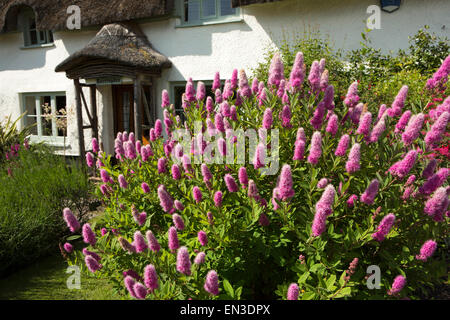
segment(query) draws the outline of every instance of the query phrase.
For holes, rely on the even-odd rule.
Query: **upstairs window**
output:
[[[22,10],[20,15],[21,17],[21,23],[24,36],[24,47],[33,47],[40,46],[53,43],[53,33],[49,30],[38,30],[36,26],[36,20],[34,12],[31,8],[27,8]]]
[[[181,0],[183,5],[182,8],[182,18],[183,24],[194,25],[202,24],[206,22],[222,21],[226,21],[230,19],[235,19],[238,14],[238,9],[231,7],[231,0]]]

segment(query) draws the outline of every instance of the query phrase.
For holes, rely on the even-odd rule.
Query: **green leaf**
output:
[[[243,290],[242,286],[238,288],[237,288],[235,292],[235,297],[233,298],[236,298],[237,300],[241,300],[240,299],[242,292],[242,288]]]
[[[334,298],[343,298],[341,297],[347,296],[351,294],[351,289],[350,287],[346,287],[342,289]]]
[[[308,272],[304,273],[301,277],[300,275],[299,281],[299,285],[301,283],[304,283],[306,281],[310,274],[310,272]]]
[[[302,295],[301,299],[304,300],[311,300],[315,297],[315,293],[313,292],[306,292]]]
[[[318,263],[316,264],[315,264],[310,268],[310,272],[315,273],[320,269],[324,268],[324,266],[322,264]]]
[[[224,279],[223,282],[223,286],[228,295],[232,298],[234,298],[234,291],[231,285],[227,279]]]
[[[65,240],[70,241],[75,240],[81,238],[81,235],[73,235],[71,236],[70,236]]]
[[[340,286],[343,286],[345,282],[345,279],[344,279],[346,275],[346,274],[345,270],[341,275],[340,280],[339,278],[339,282]]]
[[[334,274],[330,276],[326,282],[326,286],[329,291],[333,289],[330,289],[333,287],[335,282],[336,282],[336,274],[335,276]]]

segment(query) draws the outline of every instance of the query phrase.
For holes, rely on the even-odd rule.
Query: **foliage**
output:
[[[35,124],[26,127],[19,131],[17,127],[18,122],[22,119],[25,113],[12,122],[11,117],[10,115],[5,119],[3,123],[0,123],[0,154],[3,155],[5,154],[8,147],[12,146],[25,140],[26,136],[29,134],[31,129]],[[0,158],[0,163],[6,159],[4,157]]]
[[[87,202],[90,186],[86,172],[74,162],[67,164],[65,158],[52,154],[52,150],[42,145],[32,145],[27,148],[20,144],[15,144],[14,153],[0,168],[0,262],[1,260],[0,273],[6,273],[17,267],[22,266],[58,248],[58,240],[67,233],[60,212],[64,207],[69,206],[77,209],[80,219],[84,222],[87,209]]]
[[[377,107],[384,103],[392,102],[402,85],[407,85],[414,90],[409,92],[409,96],[414,100],[423,94],[423,87],[426,80],[438,69],[442,62],[450,53],[450,46],[447,38],[441,38],[429,32],[429,27],[425,26],[410,38],[408,51],[400,49],[397,53],[383,53],[381,49],[372,47],[370,36],[370,30],[365,30],[361,35],[360,48],[346,52],[341,49],[334,48],[328,38],[322,37],[318,31],[307,31],[291,40],[284,40],[280,46],[279,51],[282,57],[285,68],[285,76],[288,77],[292,67],[295,53],[300,51],[304,53],[306,66],[310,66],[316,57],[326,58],[327,68],[330,74],[330,83],[335,87],[335,103],[343,100],[349,86],[353,81],[358,80],[361,91],[361,100]],[[252,72],[256,78],[263,81],[267,80],[269,65],[275,51],[268,48],[264,61],[257,66]]]
[[[192,82],[187,83],[184,106],[187,121],[183,127],[174,114],[173,106],[164,110],[167,138],[161,137],[162,125],[159,119],[150,133],[150,157],[132,134],[120,133],[115,142],[117,165],[112,164],[112,156],[101,153],[88,155],[88,164],[92,166],[94,161],[90,157],[97,157],[97,168],[104,183],[96,192],[107,206],[104,224],[92,224],[96,242],[85,228],[83,236],[89,250],[100,255],[94,261],[77,250],[71,257],[71,264],[85,265],[99,277],[109,279],[117,290],[125,294],[124,273],[132,270],[134,281],[142,283],[146,266],[152,263],[158,275],[159,289],[147,291],[147,299],[243,299],[286,298],[289,284],[297,283],[300,288],[300,299],[366,298],[370,299],[398,297],[387,293],[396,275],[406,276],[407,284],[398,296],[416,298],[416,290],[422,286],[441,282],[446,273],[446,246],[443,241],[448,235],[448,221],[446,215],[439,223],[424,213],[424,204],[431,197],[417,191],[426,180],[421,174],[431,158],[436,158],[439,167],[447,167],[447,159],[433,152],[434,146],[424,144],[423,137],[433,123],[430,118],[411,145],[402,140],[403,129],[395,131],[399,116],[385,113],[377,119],[378,103],[366,99],[367,107],[348,105],[335,98],[335,107],[321,116],[319,128],[313,128],[310,121],[324,99],[324,91],[315,91],[309,81],[305,79],[300,90],[290,86],[277,97],[276,85],[245,98],[233,96],[227,100],[229,106],[236,105],[236,118],[227,112],[226,104],[216,102],[212,111],[202,97],[196,101]],[[191,139],[197,120],[206,128],[223,132],[218,115],[223,115],[233,130],[260,130],[264,112],[269,108],[274,114],[266,146],[270,146],[270,154],[279,160],[280,168],[288,163],[291,169],[294,195],[283,200],[277,194],[283,187],[278,170],[276,175],[265,175],[252,164],[254,149],[243,164],[236,163],[239,143],[233,143],[234,133],[227,136],[227,154],[234,150],[233,162],[207,162],[206,157],[195,160],[203,146],[216,148],[219,134],[209,143],[209,129],[203,132],[204,143],[197,134]],[[177,271],[177,251],[169,249],[168,229],[174,225],[175,213],[182,217],[185,227],[177,230],[180,246],[187,246],[191,262],[202,250],[206,255],[204,264],[192,264],[190,276]],[[332,200],[331,214],[326,218],[326,230],[319,235],[312,235],[313,221],[320,211],[316,206],[325,191],[317,184],[323,179],[336,190]],[[336,156],[335,152],[339,139],[344,133],[351,137],[349,149],[356,143],[361,145],[360,169],[355,172],[346,171],[348,152],[343,156]],[[360,118],[351,119],[359,107],[363,115],[368,109],[373,111],[370,133],[378,121],[385,121],[386,129],[379,138],[369,142],[367,134],[356,134]],[[424,90],[423,94],[396,100],[396,106],[417,113],[437,95],[445,99],[445,92],[434,93]],[[254,180],[258,191],[249,195],[249,187],[239,186],[237,192],[226,185],[225,177],[228,173],[238,182],[238,169],[246,167],[249,180]],[[417,157],[407,175],[400,177],[391,168],[411,150],[418,150]],[[375,264],[382,270],[380,289],[369,290],[366,285],[366,268]],[[373,235],[380,223],[390,212],[396,216],[395,223],[383,241],[376,241]],[[220,295],[210,294],[204,290],[205,277],[210,270],[216,270],[220,280]],[[181,166],[181,179],[172,177],[171,166],[178,163],[179,147],[186,141],[189,148],[183,148],[183,154],[191,159],[191,166]],[[435,240],[439,245],[433,257],[424,262],[416,259],[422,244],[429,239]],[[139,241],[151,229],[162,249],[139,251]],[[317,163],[305,159],[312,153],[311,136],[321,132],[321,154]],[[294,151],[301,138],[296,138],[300,127],[304,128],[306,148],[303,160],[293,160]],[[363,202],[361,196],[373,179],[379,180],[379,188],[373,203]],[[414,79],[417,75],[406,70],[382,90],[390,90],[402,82],[402,77]],[[326,131],[327,121],[333,114],[338,116],[339,124],[336,135]],[[184,208],[173,209],[173,202],[165,208],[162,185],[173,200],[180,200]],[[411,184],[414,194],[403,198],[406,180],[412,174],[417,178]],[[208,180],[201,170],[202,162],[208,165],[213,179]],[[209,240],[205,246],[198,239],[198,231],[205,231]],[[223,191],[222,205],[214,200],[215,191]],[[279,129],[279,148],[273,143],[275,129]],[[353,208],[346,203],[353,194],[358,197]],[[274,74],[281,69],[275,56],[272,70]],[[241,89],[245,91],[245,73],[240,73]],[[147,215],[139,225],[140,216],[144,211]],[[363,97],[366,92],[364,87],[357,92]],[[119,241],[120,237],[128,241],[128,247]],[[412,81],[411,92],[415,92],[416,81]],[[195,186],[201,190],[202,197],[200,201]],[[68,241],[81,237],[75,233]],[[444,137],[440,143],[447,144],[448,138]],[[128,293],[136,295],[132,286]],[[245,143],[247,151],[250,143]]]

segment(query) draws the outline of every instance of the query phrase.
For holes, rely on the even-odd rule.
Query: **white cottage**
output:
[[[181,108],[179,98],[188,77],[211,84],[215,71],[219,71],[223,79],[230,78],[233,68],[253,68],[261,61],[269,45],[276,48],[282,38],[288,38],[309,28],[318,29],[333,40],[336,47],[351,49],[359,47],[360,34],[366,26],[366,20],[372,13],[368,8],[372,5],[383,6],[386,11],[381,11],[380,28],[372,32],[373,45],[388,50],[408,47],[408,37],[425,25],[429,25],[432,31],[441,36],[449,36],[450,20],[450,0],[444,0],[279,0],[21,0],[0,0],[0,119],[11,114],[14,119],[27,110],[21,126],[37,123],[32,136],[33,141],[45,141],[69,155],[79,155],[90,149],[91,137],[98,136],[104,151],[113,153],[113,142],[117,132],[125,130],[134,131],[138,137],[148,136],[148,129],[162,113],[160,92],[166,88],[177,108]],[[68,10],[73,4],[80,9],[81,29],[69,29],[67,22],[76,11]],[[58,118],[67,117],[67,131],[58,127]],[[54,115],[51,122],[44,116],[46,112]]]

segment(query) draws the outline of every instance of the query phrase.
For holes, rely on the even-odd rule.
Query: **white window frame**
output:
[[[208,16],[203,16],[202,13],[203,8],[203,4],[202,4],[204,0],[178,0],[178,7],[181,23],[178,27],[184,27],[204,25],[213,24],[235,22],[242,21],[240,13],[240,8],[235,8],[235,14],[227,15],[221,15],[221,0],[215,0],[215,14]],[[189,21],[185,21],[185,13],[184,6],[186,1],[198,2],[199,6],[199,20]]]
[[[42,122],[44,118],[41,112],[41,98],[45,96],[50,96],[51,108],[52,115],[56,115],[56,96],[62,96],[66,97],[66,115],[67,113],[67,97],[66,92],[62,91],[60,92],[33,92],[21,93],[21,98],[22,104],[21,109],[23,114],[27,109],[26,102],[26,97],[34,97],[36,111],[36,115],[31,115],[25,114],[24,118],[36,118],[37,135],[32,134],[30,137],[31,142],[44,142],[57,145],[64,145],[65,140],[67,140],[68,133],[66,128],[66,136],[58,136],[58,131],[55,117],[52,118],[52,135],[43,135],[42,128]],[[25,126],[25,119],[23,119],[22,122],[23,126]],[[63,117],[65,116],[55,116],[58,117]],[[65,117],[67,118],[67,114]]]

